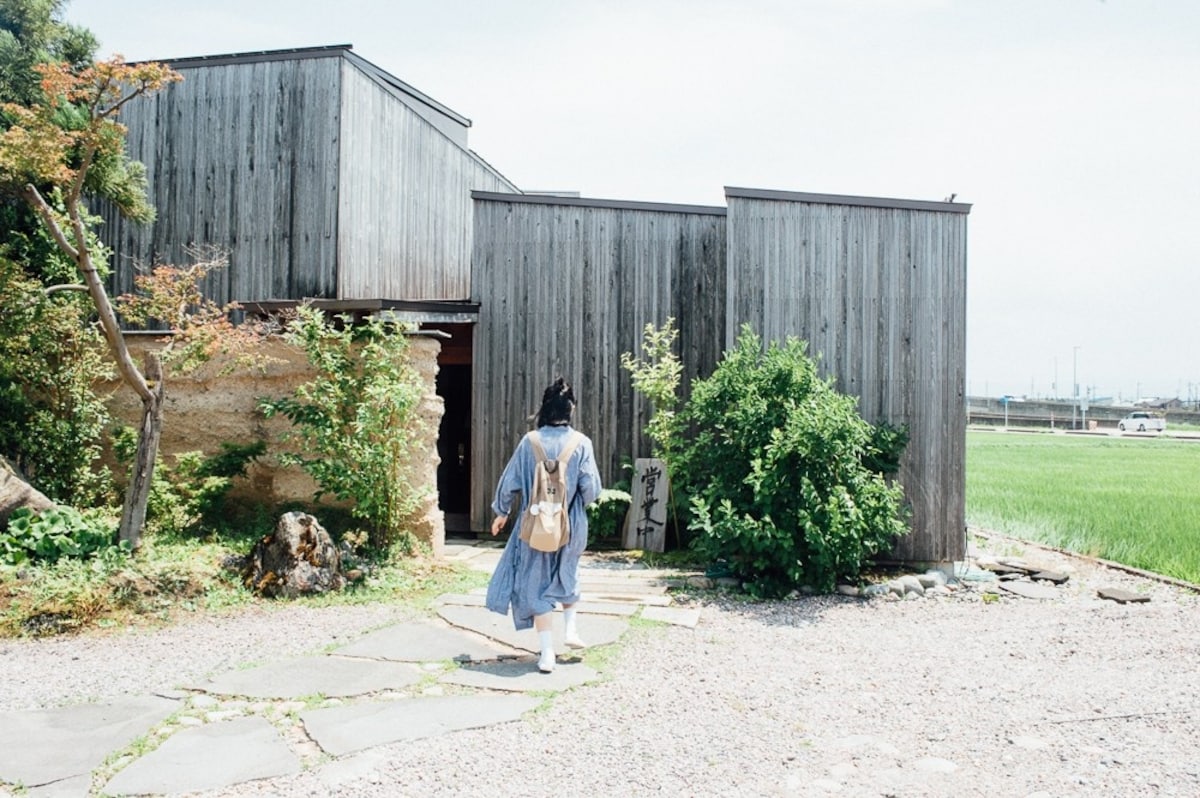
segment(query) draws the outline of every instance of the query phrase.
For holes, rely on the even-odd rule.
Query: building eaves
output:
[[[725,207],[602,199],[553,195],[521,194],[510,194],[480,191],[472,191],[472,199],[487,201],[531,204],[635,210],[724,216],[728,212]]]
[[[960,203],[827,194],[808,193],[762,189],[731,187],[726,186],[725,193],[727,198],[736,199],[757,199],[818,204],[933,211],[968,214],[972,208],[972,204]]]

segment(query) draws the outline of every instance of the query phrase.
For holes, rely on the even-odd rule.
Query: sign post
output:
[[[641,549],[646,551],[663,552],[665,548],[669,483],[664,461],[652,458],[638,458],[635,463],[632,491],[632,502],[627,514],[621,545],[626,549]]]

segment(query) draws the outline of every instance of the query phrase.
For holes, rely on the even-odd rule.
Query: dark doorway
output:
[[[471,452],[471,428],[472,408],[471,325],[435,325],[440,329],[450,333],[452,338],[443,341],[435,390],[444,402],[444,412],[439,429],[438,446],[440,461],[437,472],[437,484],[439,495],[439,508],[443,511],[446,534],[470,534]]]

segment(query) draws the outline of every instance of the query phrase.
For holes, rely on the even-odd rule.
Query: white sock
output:
[[[563,613],[565,628],[565,633],[568,635],[574,635],[576,632],[576,608],[573,606],[568,608],[564,608]]]
[[[540,647],[540,653],[544,656],[549,652],[550,656],[553,657],[553,634],[552,629],[538,632]]]

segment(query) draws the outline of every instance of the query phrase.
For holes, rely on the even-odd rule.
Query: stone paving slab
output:
[[[425,697],[386,702],[373,702],[301,712],[300,718],[309,734],[325,752],[334,756],[341,756],[375,746],[444,734],[454,731],[518,720],[522,715],[540,704],[540,698],[521,695],[472,695],[466,696]],[[453,751],[453,743],[447,743],[447,751]]]
[[[175,733],[160,746],[129,765],[108,782],[102,791],[107,795],[179,794],[221,788],[248,781],[300,773],[301,763],[269,721],[260,717],[245,717],[188,729]]]
[[[12,711],[0,712],[0,781],[33,787],[87,775],[113,752],[120,750],[181,708],[180,702],[155,696],[128,697],[108,704],[88,704],[45,710]]]
[[[91,794],[91,777],[90,773],[32,788],[21,793],[21,798],[88,798]],[[8,792],[0,786],[0,796],[14,796],[17,794]]]
[[[1027,598],[1043,600],[1052,600],[1062,598],[1062,593],[1058,588],[1045,584],[1020,581],[1000,581],[997,586],[1002,590]]]
[[[532,629],[515,631],[511,615],[502,616],[483,608],[449,605],[443,605],[436,610],[442,618],[453,625],[469,629],[513,648],[535,653],[539,653],[538,636]],[[579,620],[579,633],[589,645],[596,646],[616,642],[629,627],[629,622],[622,618],[597,615],[590,615]],[[556,651],[562,652],[567,650],[563,638],[563,625],[557,622],[554,626],[554,643]]]
[[[467,661],[485,661],[518,654],[514,650],[460,629],[435,621],[416,621],[387,627],[368,634],[356,641],[336,650],[339,655],[406,662],[433,662],[446,660]]]
[[[387,753],[379,749],[369,749],[330,761],[316,768],[314,772],[330,794],[336,793],[347,784],[370,776],[386,768],[388,757]]]
[[[265,699],[294,699],[317,695],[332,697],[348,697],[386,690],[402,689],[420,680],[422,672],[411,664],[327,656],[311,656],[285,660],[250,669],[224,673],[194,687],[199,690],[217,695]]]
[[[665,594],[669,586],[656,580],[644,580],[620,578],[609,578],[581,575],[579,581],[579,591],[581,595],[608,594],[613,593],[626,596],[659,595]]]
[[[530,659],[463,666],[442,676],[438,681],[448,684],[512,692],[561,691],[598,679],[598,672],[580,662],[565,664],[560,655],[560,661],[552,673],[546,674],[538,671],[536,659]]]
[[[674,602],[670,596],[664,594],[636,593],[625,592],[618,589],[607,589],[603,586],[592,585],[591,589],[581,590],[581,597],[585,600],[609,603],[624,603],[636,605],[657,606],[669,606]]]
[[[655,621],[692,628],[696,627],[700,619],[700,610],[688,608],[664,607],[645,607],[640,614],[643,619]]]

